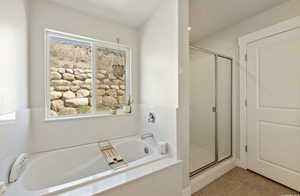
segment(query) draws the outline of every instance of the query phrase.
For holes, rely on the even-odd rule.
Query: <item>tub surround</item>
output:
[[[29,129],[30,115],[30,111],[26,109],[16,112],[16,121],[0,122],[0,181],[7,183],[8,181],[9,170],[13,162],[15,161],[16,157],[22,153],[28,152],[28,148],[27,141],[30,136]]]
[[[89,183],[86,182],[87,179],[83,179],[83,181],[79,181],[73,185],[73,189],[69,189],[70,184],[65,187],[54,187],[43,189],[44,190],[28,193],[30,192],[25,192],[27,194],[31,196],[52,195],[56,195],[65,196],[70,195],[75,196],[104,194],[111,195],[110,192],[118,191],[118,188],[123,188],[120,186],[128,184],[128,186],[132,186],[129,184],[140,179],[141,180],[150,179],[152,183],[157,184],[155,180],[152,180],[157,178],[154,176],[159,176],[159,182],[162,183],[163,182],[169,184],[171,181],[173,190],[168,189],[162,190],[168,192],[163,196],[180,196],[179,192],[181,191],[181,179],[179,171],[181,167],[181,161],[175,159],[169,158],[164,159],[148,164],[142,166],[134,169],[113,174],[109,177],[105,178],[100,176],[91,177],[88,179]],[[22,185],[14,184],[8,189],[7,194],[9,196],[21,195],[24,194],[24,190],[22,189]],[[159,190],[148,189],[147,186],[152,187],[152,184],[147,184],[145,190],[152,195]],[[139,189],[143,189],[145,185],[139,187]],[[171,174],[174,178],[168,178]],[[175,192],[178,194],[171,194]]]
[[[139,195],[148,196],[153,195],[176,196],[180,196],[181,188],[181,179],[180,175],[181,165],[181,161],[174,159],[170,158],[166,158],[147,165],[113,176],[110,178],[91,185],[94,189],[92,191],[90,186],[82,187],[78,189],[74,190],[74,192],[68,192],[61,195],[64,196],[70,195],[79,196],[83,192],[88,193],[85,195],[92,195],[94,194],[99,195],[103,195],[107,194],[107,196],[120,195],[122,194],[116,194],[116,192],[121,192],[125,195],[133,195],[135,192],[131,192],[131,194],[126,194],[126,192],[130,192],[125,186],[121,187],[121,185],[125,185],[130,186],[135,183],[138,183],[138,188],[135,194]],[[153,189],[153,185],[157,186]],[[125,189],[124,191],[119,189]],[[149,182],[142,182],[147,181]]]
[[[156,106],[144,105],[140,105],[140,113],[141,117],[142,129],[144,132],[148,132],[152,133],[157,141],[158,142],[162,141],[163,142],[167,142],[168,144],[168,152],[170,156],[177,157],[178,152],[177,145],[177,138],[176,134],[177,130],[176,124],[177,118],[177,108],[170,106]],[[154,114],[155,116],[155,123],[149,123],[148,120],[148,116],[150,112]]]
[[[153,140],[149,142],[145,142],[140,139],[140,136],[136,136],[110,141],[111,145],[119,152],[120,156],[124,158],[126,164],[116,168],[111,167],[106,161],[99,148],[99,143],[86,145],[55,151],[34,154],[30,156],[28,165],[24,173],[18,181],[10,185],[7,194],[9,196],[23,193],[30,196],[39,195],[44,195],[67,194],[78,195],[83,192],[91,194],[99,193],[122,184],[129,182],[163,169],[179,164],[178,160],[171,158],[167,155],[161,155],[158,151],[157,143]],[[146,147],[149,151],[144,151]]]
[[[141,132],[139,112],[139,107],[135,105],[135,110],[132,114],[112,116],[94,117],[75,119],[63,120],[49,121],[45,121],[45,112],[44,108],[36,108],[32,110],[31,132],[30,145],[29,143],[30,152],[33,153],[48,151],[86,144],[106,140],[136,135]],[[48,138],[46,140],[42,138]]]

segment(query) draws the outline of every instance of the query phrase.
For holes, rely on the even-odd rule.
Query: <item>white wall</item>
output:
[[[11,1],[1,1],[0,4],[0,49],[1,59],[0,66],[1,70],[0,85],[0,114],[16,111],[18,109],[27,107],[27,56],[27,22],[25,0],[13,0]]]
[[[27,2],[24,0],[12,0],[8,1],[0,1],[0,49],[1,57],[0,66],[1,70],[0,85],[0,114],[12,111],[17,111],[16,121],[10,122],[0,122],[0,181],[7,181],[8,169],[18,154],[22,152],[26,152],[26,142],[28,127],[28,112],[26,109],[28,105],[27,90],[27,70],[28,66],[27,59]]]
[[[45,93],[45,80],[44,73],[45,69],[44,60],[44,29],[47,28],[76,34],[106,41],[116,42],[117,37],[121,38],[121,43],[127,45],[133,49],[133,89],[135,100],[138,95],[138,90],[137,86],[138,82],[138,38],[136,30],[113,22],[90,16],[66,7],[62,7],[56,4],[38,0],[31,0],[30,31],[30,106],[32,110],[32,115],[30,137],[30,149],[32,152],[41,151],[94,142],[102,140],[131,135],[138,133],[140,129],[138,125],[138,114],[127,116],[94,118],[75,120],[71,120],[48,122],[44,122],[44,111],[45,105],[44,101]]]
[[[249,33],[254,32],[265,27],[275,24],[293,17],[300,15],[300,1],[296,0],[290,0],[282,4],[257,15],[241,22],[241,23],[231,26],[221,31],[204,38],[198,42],[193,44],[206,48],[225,55],[230,56],[234,58],[233,75],[234,88],[233,91],[233,100],[234,106],[233,115],[234,119],[233,120],[234,125],[233,127],[236,132],[236,138],[235,143],[238,150],[239,148],[239,107],[240,103],[239,96],[239,65],[238,61],[239,57],[238,52],[238,38]],[[239,150],[236,151],[237,156],[239,156]]]
[[[140,27],[139,31],[141,56],[140,57],[140,86],[142,109],[143,130],[153,132],[158,140],[165,141],[169,143],[170,152],[173,156],[177,156],[177,131],[176,122],[177,116],[176,111],[178,104],[178,5],[176,0],[166,0],[161,2],[160,6],[146,23]],[[149,124],[147,121],[148,112],[154,112],[156,116],[156,120],[155,124]]]
[[[164,0],[150,19],[140,29],[141,70],[140,74],[141,82],[140,93],[141,91],[141,103],[144,104],[160,106],[165,106],[178,107],[178,22],[177,1],[173,0]]]

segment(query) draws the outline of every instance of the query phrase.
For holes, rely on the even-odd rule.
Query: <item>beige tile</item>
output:
[[[219,179],[215,181],[211,184],[207,186],[199,192],[192,196],[207,196],[205,195],[214,196],[224,196],[228,195],[239,188],[242,185],[240,184],[229,180],[225,180],[220,178],[221,179]],[[220,191],[221,190],[223,191]]]
[[[282,196],[285,194],[297,194],[297,192],[290,189],[273,181],[259,175],[253,172],[239,168],[234,168],[234,169],[225,174],[220,178],[208,185],[198,192],[192,195],[195,196]]]

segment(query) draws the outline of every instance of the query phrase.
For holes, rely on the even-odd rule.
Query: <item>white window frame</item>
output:
[[[110,117],[124,115],[131,115],[135,113],[134,108],[132,104],[132,112],[128,113],[123,112],[121,109],[117,110],[117,114],[113,114],[108,111],[96,111],[96,72],[95,55],[95,51],[97,47],[102,47],[124,51],[126,54],[126,68],[125,72],[126,82],[126,97],[132,98],[132,49],[126,45],[109,42],[95,39],[70,33],[63,32],[49,29],[45,29],[44,36],[45,34],[45,47],[44,51],[45,63],[44,61],[45,67],[45,101],[45,120],[48,121],[62,120],[75,119],[85,118],[100,117]],[[49,64],[50,56],[50,47],[49,41],[51,36],[53,36],[69,40],[73,40],[83,42],[90,44],[91,48],[91,61],[93,82],[92,83],[92,88],[93,92],[92,97],[92,109],[91,113],[87,114],[68,115],[56,116],[50,116],[49,111],[51,110],[50,87],[50,62]]]

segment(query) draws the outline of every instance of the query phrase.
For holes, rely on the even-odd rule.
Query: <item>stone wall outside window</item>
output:
[[[49,114],[51,117],[67,115],[88,114],[92,112],[93,98],[92,100],[93,91],[92,86],[93,82],[92,63],[92,49],[90,44],[85,42],[75,41],[54,37],[50,37],[49,46],[50,88],[50,109]],[[96,100],[96,110],[99,111],[115,110],[121,108],[126,103],[126,76],[125,72],[126,60],[126,54],[124,51],[98,47],[95,52],[96,74],[95,72],[96,82]]]

